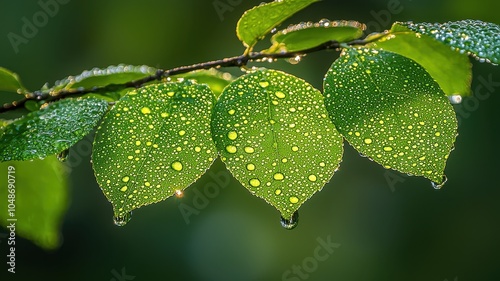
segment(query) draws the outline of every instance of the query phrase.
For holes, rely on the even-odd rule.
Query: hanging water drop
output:
[[[453,95],[448,97],[451,103],[452,104],[456,105],[461,104],[463,99],[462,96],[458,95]]]
[[[57,154],[57,159],[61,162],[66,162],[69,156],[69,149],[65,149],[67,150],[64,150]]]
[[[445,185],[448,180],[446,176],[443,176],[443,181],[441,183],[431,182],[432,185],[434,189],[439,190]]]
[[[295,65],[301,62],[301,59],[302,57],[298,55],[292,58],[288,59],[288,62],[293,65]]]
[[[299,215],[298,211],[295,211],[292,216],[289,220],[282,217],[280,218],[280,222],[283,228],[290,230],[294,229],[298,224]]]
[[[128,212],[125,216],[121,217],[114,217],[114,223],[116,226],[120,226],[120,227],[124,226],[130,221],[132,216],[132,212]]]

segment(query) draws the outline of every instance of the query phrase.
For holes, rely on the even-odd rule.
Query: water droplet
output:
[[[151,110],[147,107],[143,107],[141,110],[142,113],[145,114],[150,114],[151,112]]]
[[[308,179],[310,180],[308,181],[315,182],[317,179],[316,175],[309,175]]]
[[[282,192],[282,190],[280,189],[276,189],[275,192],[276,195],[280,195]]]
[[[253,171],[254,171],[256,167],[254,166],[256,165],[249,163],[251,164],[247,164],[246,168],[248,169],[246,170]]]
[[[298,55],[292,58],[288,59],[288,62],[293,65],[295,65],[301,62],[301,58],[302,60],[301,56]]]
[[[183,191],[181,190],[176,190],[175,192],[175,196],[178,198],[182,198],[184,195]]]
[[[269,86],[269,82],[265,81],[261,81],[260,83],[259,81],[259,85],[264,88],[268,87]]]
[[[299,202],[299,199],[297,197],[293,196],[289,198],[289,201],[293,204],[295,204]]]
[[[174,169],[176,171],[181,171],[183,168],[183,166],[181,162],[177,161],[175,163],[174,161],[171,165],[172,169]]]
[[[443,181],[440,183],[431,182],[432,185],[434,189],[438,190],[442,188],[447,182],[448,180],[446,176],[443,176]]]
[[[368,138],[364,139],[365,144],[369,144],[368,145],[373,143],[372,139]]]
[[[124,217],[114,217],[114,223],[116,226],[120,226],[120,227],[124,226],[130,221],[132,216],[132,212],[128,212]]]
[[[122,178],[122,181],[126,183],[129,182],[130,178],[131,177],[126,176]]]
[[[281,173],[278,173],[274,174],[273,178],[276,180],[280,181],[284,179],[284,175]]]
[[[249,182],[249,184],[253,187],[259,187],[261,183],[259,179],[255,178],[253,180],[252,178]]]
[[[281,98],[279,99],[283,99],[287,96],[283,93],[284,92],[278,91],[276,92],[275,93],[276,97]]]
[[[289,220],[282,217],[280,218],[280,222],[282,227],[288,230],[291,230],[295,228],[298,224],[299,214],[297,210],[296,212],[294,212],[292,216]]]
[[[229,116],[230,115],[234,115],[235,114],[235,110],[233,109],[232,109],[228,111]]]
[[[180,135],[178,136],[184,136],[186,133],[186,131],[182,130],[181,131],[180,130],[178,134]]]
[[[292,151],[296,152],[300,149],[296,146],[293,146],[292,149]]]
[[[245,147],[244,150],[246,153],[251,154],[255,152],[254,148],[252,147]]]
[[[226,151],[229,153],[233,154],[237,152],[237,148],[235,146],[231,145],[230,145],[226,147]]]
[[[385,150],[383,151],[389,152],[393,151],[393,148],[389,146],[387,146],[383,148]]]
[[[236,140],[238,136],[238,134],[236,132],[232,131],[230,131],[227,136],[229,136],[227,137],[231,140]]]
[[[61,162],[63,162],[67,161],[67,160],[69,156],[69,149],[67,149],[62,151],[56,155],[57,159]]]
[[[458,95],[453,95],[448,97],[451,103],[451,104],[458,105],[456,104],[461,104],[463,100],[462,96]]]

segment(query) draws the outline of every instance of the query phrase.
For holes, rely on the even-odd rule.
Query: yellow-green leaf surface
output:
[[[265,51],[269,53],[292,52],[297,52],[318,46],[325,42],[334,41],[341,43],[348,42],[359,38],[363,35],[364,25],[354,21],[332,21],[324,19],[317,23],[308,22],[290,26],[286,29],[278,32],[272,36],[271,41],[273,44],[269,50]]]
[[[37,158],[43,158],[49,155],[53,155],[69,148],[88,134],[94,128],[105,113],[108,107],[108,103],[102,100],[90,98],[80,98],[78,99],[66,99],[56,102],[50,104],[46,107],[36,112],[32,112],[18,120],[11,123],[0,131],[0,161],[23,160],[29,160]]]
[[[117,102],[105,117],[96,134],[92,159],[96,178],[103,192],[113,206],[116,224],[122,225],[126,223],[126,219],[131,211],[145,205],[161,201],[184,189],[199,178],[210,166],[217,154],[210,134],[210,118],[215,100],[214,95],[206,85],[198,85],[188,81],[180,83],[166,83],[150,85],[131,91]]]
[[[7,227],[13,222],[8,219],[16,219],[15,224],[15,228],[16,234],[32,241],[37,245],[45,249],[56,249],[60,244],[60,229],[63,216],[68,204],[67,180],[64,165],[57,160],[55,156],[50,156],[43,160],[38,160],[19,162],[12,161],[0,163],[0,197],[3,201],[0,205],[0,221],[2,226]],[[9,194],[15,194],[15,201],[8,203],[8,198]],[[13,212],[9,210],[9,204],[14,203]],[[10,193],[10,190],[15,191],[15,193]]]
[[[229,73],[225,72],[221,72],[214,69],[208,70],[202,70],[191,72],[184,74],[172,77],[173,78],[177,77],[189,80],[193,80],[199,84],[206,84],[214,93],[216,97],[219,97],[225,87],[229,84],[234,80],[233,76]]]
[[[377,41],[368,45],[369,47],[394,52],[409,58],[415,61],[425,68],[428,73],[434,78],[446,95],[450,96],[455,95],[467,96],[471,94],[472,70],[472,66],[467,55],[458,52],[426,35],[417,33],[397,23],[395,23],[389,33]]]
[[[408,22],[399,24],[407,27],[415,32],[427,35],[463,53],[468,53],[475,57],[481,61],[491,62],[495,64],[500,64],[500,26],[496,24],[484,22],[477,20],[462,20],[460,21],[441,23],[418,23]]]
[[[333,122],[341,133],[358,151],[384,166],[406,173],[425,177],[438,184],[443,182],[445,165],[457,135],[457,120],[452,105],[431,76],[418,64],[410,59],[394,53],[366,48],[351,48],[343,51],[340,58],[334,62],[325,79],[324,90],[326,106]]]
[[[216,105],[212,121],[212,135],[223,160],[230,171],[250,192],[262,198],[279,210],[283,218],[290,220],[293,214],[308,199],[328,182],[338,167],[342,157],[342,138],[328,118],[321,93],[303,80],[288,74],[272,70],[259,70],[239,78],[225,89]]]
[[[26,90],[22,84],[17,74],[16,74],[12,72],[7,69],[0,67],[0,91],[3,91],[17,93],[21,94],[25,92]]]
[[[277,0],[272,2],[259,5],[245,12],[238,22],[237,27],[237,35],[246,47],[251,49],[257,42],[259,40],[269,33],[274,28],[280,24],[289,17],[313,3],[319,0]]]

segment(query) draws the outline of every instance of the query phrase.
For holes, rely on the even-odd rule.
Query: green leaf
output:
[[[349,42],[359,38],[363,35],[364,25],[354,21],[338,21],[322,20],[317,23],[303,23],[290,26],[286,29],[278,32],[272,36],[271,41],[273,44],[271,48],[265,52],[269,53],[292,52],[297,52],[318,46],[329,41],[336,41],[340,43]]]
[[[22,94],[26,92],[27,91],[23,85],[22,84],[17,74],[14,73],[4,68],[0,67],[0,91],[10,92]]]
[[[0,198],[4,201],[0,205],[0,224],[5,227],[9,226],[12,222],[7,219],[18,219],[15,223],[15,228],[16,234],[32,241],[39,246],[48,250],[57,248],[60,244],[60,228],[64,214],[68,205],[68,197],[66,173],[63,164],[58,161],[53,155],[43,160],[39,160],[19,162],[4,162],[0,163]],[[8,202],[9,190],[15,190],[15,202]],[[10,216],[9,207],[9,203],[15,203],[13,217]],[[11,183],[13,188],[8,188]],[[10,171],[8,167],[12,167]]]
[[[156,74],[156,69],[151,67],[145,66],[121,65],[116,66],[110,66],[103,69],[95,68],[91,70],[85,70],[82,74],[75,76],[71,76],[55,83],[53,90],[68,89],[74,89],[81,88],[90,89],[94,87],[100,87],[115,84],[121,84],[132,81],[141,79]]]
[[[463,20],[454,22],[440,23],[418,23],[408,22],[399,24],[408,28],[418,33],[428,35],[462,53],[469,53],[478,59],[482,62],[488,62],[496,64],[500,63],[500,26],[496,24],[484,22],[477,20]]]
[[[131,211],[145,205],[161,201],[184,189],[203,175],[217,156],[210,132],[210,118],[215,100],[214,95],[206,85],[198,85],[188,81],[180,83],[167,83],[150,85],[131,91],[121,99],[116,104],[105,117],[96,134],[92,158],[94,171],[98,182],[103,192],[113,206],[116,224],[121,225],[126,224],[126,219]]]
[[[352,49],[343,50],[341,57],[334,63],[326,75],[324,89],[326,107],[334,124],[341,133],[358,151],[384,166],[401,172],[425,177],[438,184],[443,182],[445,165],[457,135],[457,120],[452,106],[435,81],[422,67],[412,60],[394,53],[366,48]]]
[[[293,15],[311,4],[319,0],[276,0],[276,1],[259,5],[245,12],[238,22],[237,25],[237,36],[250,51],[254,45],[266,35],[274,28]]]
[[[467,96],[471,94],[472,71],[472,66],[467,55],[458,52],[426,35],[417,34],[409,29],[396,23],[395,23],[389,33],[377,41],[368,45],[368,47],[385,50],[396,53],[409,58],[415,61],[425,68],[428,73],[434,78],[446,95],[451,96],[456,95]]]
[[[23,160],[29,160],[37,158],[41,158],[58,153],[70,147],[80,140],[86,135],[95,127],[106,111],[108,106],[107,102],[101,100],[88,98],[90,99],[67,99],[52,103],[43,109],[30,113],[24,117],[10,124],[0,132],[0,161]]]
[[[226,72],[221,72],[214,69],[206,70],[195,71],[180,75],[174,76],[172,78],[178,77],[189,80],[193,80],[199,84],[206,84],[214,93],[216,97],[219,97],[223,89],[234,80],[231,74]]]
[[[342,138],[328,118],[321,93],[303,80],[282,72],[271,70],[260,70],[241,77],[225,88],[215,108],[212,123],[212,135],[223,160],[230,171],[250,192],[263,199],[280,211],[283,218],[289,220],[304,202],[328,182],[338,167],[342,157]]]

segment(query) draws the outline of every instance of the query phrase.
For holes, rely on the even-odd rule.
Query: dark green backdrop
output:
[[[323,190],[301,207],[299,227],[289,232],[280,227],[278,212],[261,200],[251,195],[233,179],[187,224],[179,210],[180,203],[192,206],[196,193],[214,181],[208,174],[188,189],[182,199],[174,198],[136,211],[131,222],[122,229],[113,225],[111,207],[96,184],[84,143],[71,152],[84,154],[85,160],[72,170],[70,191],[71,203],[62,226],[63,244],[57,251],[45,252],[26,240],[19,240],[17,248],[17,275],[6,275],[6,243],[0,244],[1,280],[133,280],[180,280],[206,280],[213,281],[236,280],[282,280],[283,273],[297,265],[306,266],[303,277],[292,273],[285,280],[420,280],[432,281],[455,280],[500,280],[500,209],[498,112],[500,104],[500,84],[483,87],[480,97],[466,99],[460,107],[460,133],[446,170],[449,181],[442,190],[436,192],[425,179],[405,177],[393,186],[387,182],[384,169],[360,156],[347,145],[341,170]],[[41,9],[36,1],[2,1],[0,5],[0,65],[19,73],[28,87],[32,89],[85,69],[123,63],[167,68],[241,54],[244,50],[234,33],[236,23],[242,12],[262,1],[213,0],[159,1],[127,1],[67,0],[27,44],[21,44],[17,55],[6,36],[10,32],[20,33],[24,17],[30,18]],[[290,23],[324,18],[360,20],[371,27],[390,28],[389,20],[438,22],[472,18],[500,24],[498,0],[422,0],[365,0],[339,1],[323,0],[297,15]],[[285,70],[305,79],[320,89],[324,73],[339,53],[323,52],[309,55],[297,66],[279,62],[268,66]],[[500,68],[475,62],[473,90],[485,79],[500,82]],[[324,261],[314,262],[315,249],[320,245],[318,238],[340,244]],[[213,2],[233,4],[232,10],[218,15]],[[399,13],[390,15],[387,8],[389,3],[401,7]],[[212,168],[212,174],[226,171],[218,160]],[[131,278],[121,279],[113,275],[123,271]]]

